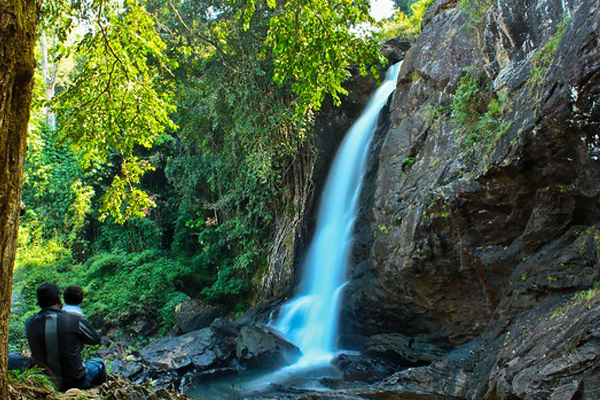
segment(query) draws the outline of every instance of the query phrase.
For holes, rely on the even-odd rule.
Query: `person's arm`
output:
[[[84,319],[80,319],[79,324],[79,332],[83,337],[83,343],[90,345],[96,345],[100,343],[100,337],[97,333],[95,329]]]

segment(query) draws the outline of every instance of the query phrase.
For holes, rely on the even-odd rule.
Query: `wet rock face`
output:
[[[428,366],[402,371],[377,384],[378,388],[392,392],[419,390],[471,400],[513,399],[568,400],[597,399],[600,391],[600,333],[598,328],[600,321],[600,296],[590,299],[569,296],[546,302],[522,314],[504,329],[488,332],[479,339],[454,350],[450,355]]]
[[[599,249],[600,235],[600,45],[600,3],[596,0],[500,0],[491,2],[480,25],[469,29],[466,15],[459,10],[457,1],[439,1],[426,16],[423,34],[407,53],[387,120],[388,128],[373,147],[371,174],[375,183],[365,187],[353,265],[343,302],[343,330],[369,337],[375,334],[445,337],[457,351],[433,360],[433,365],[401,372],[386,382],[385,390],[419,390],[467,399],[596,399],[600,390],[597,374],[596,302],[573,313],[565,311],[564,323],[555,314],[558,309],[570,310],[572,294],[591,287],[600,277]],[[469,127],[461,126],[453,114],[453,99],[467,67],[476,78],[486,105],[494,98],[500,105],[499,125],[468,144]],[[411,354],[406,343],[383,341],[379,347],[367,342],[367,346],[387,354]],[[551,56],[544,62],[539,61],[542,49]],[[561,21],[566,25],[562,37],[556,30]],[[487,106],[478,111],[482,119]]]
[[[417,335],[413,338],[397,333],[390,334],[380,334],[369,337],[366,343],[365,354],[380,357],[388,360],[402,367],[410,367],[422,365],[427,365],[445,355],[450,351],[451,347],[446,335],[424,334]]]
[[[517,313],[546,297],[588,288],[598,276],[598,265],[593,244],[594,228],[599,221],[600,165],[596,154],[599,120],[598,1],[518,0],[493,1],[480,28],[467,28],[467,16],[459,10],[456,1],[440,1],[429,14],[422,35],[406,55],[389,115],[390,129],[384,134],[379,151],[373,154],[376,182],[371,192],[362,194],[373,206],[362,211],[363,228],[357,244],[351,280],[345,292],[343,321],[348,329],[368,335],[387,331],[410,335],[445,332],[455,346],[484,333],[499,307],[506,313]],[[452,100],[467,66],[475,73],[484,96],[500,99],[502,125],[471,145],[466,142],[467,131],[452,118]],[[552,61],[541,67],[540,79],[531,79],[532,59],[551,40],[564,16],[571,16]],[[519,279],[530,283],[527,289],[509,302],[504,300]]]
[[[267,328],[260,326],[245,326],[241,328],[236,341],[236,356],[239,361],[253,368],[270,368],[274,369],[291,364],[296,361],[300,356],[300,351],[296,346],[282,338]]]
[[[357,381],[373,383],[389,376],[397,370],[398,366],[384,360],[380,358],[362,355],[351,355],[343,354],[336,357],[331,364],[339,370],[342,374],[343,381]]]
[[[513,324],[504,335],[490,375],[490,385],[485,395],[488,398],[495,396],[502,398],[513,394],[521,398],[544,398],[556,400],[570,400],[580,398],[598,399],[600,391],[600,314],[599,299],[588,301],[575,298],[551,308],[544,314],[529,314],[529,320],[520,319],[518,324]]]

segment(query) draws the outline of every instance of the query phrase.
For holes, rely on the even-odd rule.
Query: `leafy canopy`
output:
[[[379,40],[384,41],[396,37],[415,39],[421,33],[421,24],[424,16],[427,11],[435,2],[435,0],[419,0],[415,1],[411,1],[409,10],[405,12],[404,7],[398,9],[390,21],[384,22],[381,30],[378,35]]]
[[[48,19],[58,23],[55,33],[62,42],[55,51],[58,59],[74,54],[79,59],[79,66],[72,77],[72,83],[51,101],[51,107],[58,115],[59,127],[57,134],[63,141],[71,144],[82,156],[82,165],[87,168],[94,162],[105,160],[115,151],[122,157],[122,169],[102,202],[103,218],[111,214],[119,223],[134,215],[140,215],[140,210],[154,205],[145,192],[135,188],[144,172],[151,169],[133,155],[137,146],[149,148],[168,128],[176,129],[168,114],[175,111],[169,91],[164,88],[160,89],[160,75],[175,65],[164,54],[166,46],[154,27],[154,21],[146,9],[135,2],[128,2],[123,5],[94,1],[89,9],[77,1],[71,9],[63,2],[49,7]],[[83,36],[69,47],[66,42],[76,26],[79,32],[84,31]]]
[[[288,1],[277,4],[274,0],[268,0],[269,6],[276,11],[271,19],[266,44],[272,49],[274,60],[274,78],[276,82],[283,83],[287,77],[291,80],[291,89],[298,96],[297,105],[300,114],[319,109],[325,95],[332,95],[335,104],[340,105],[340,95],[347,95],[347,91],[342,87],[342,83],[350,76],[350,66],[357,66],[362,75],[366,75],[369,65],[373,74],[378,75],[374,63],[384,61],[373,37],[369,34],[357,35],[356,28],[362,24],[375,24],[369,13],[369,0],[300,0]]]

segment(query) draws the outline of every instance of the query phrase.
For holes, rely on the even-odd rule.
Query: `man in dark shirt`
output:
[[[62,311],[61,293],[58,285],[45,283],[37,289],[37,298],[41,311],[28,319],[25,325],[27,338],[31,352],[31,360],[33,365],[37,365],[47,374],[51,377],[61,391],[76,388],[85,389],[106,382],[106,370],[104,362],[100,359],[96,359],[83,362],[81,352],[85,344],[95,345],[100,343],[100,338],[93,327],[79,315]]]

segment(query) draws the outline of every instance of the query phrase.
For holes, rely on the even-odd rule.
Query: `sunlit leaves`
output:
[[[402,9],[398,9],[391,20],[383,23],[382,30],[378,33],[378,37],[381,41],[396,37],[400,37],[414,39],[421,33],[421,24],[424,16],[427,11],[435,2],[435,0],[418,0],[416,1],[412,1],[409,12],[405,13]]]
[[[144,217],[148,212],[148,210],[156,205],[153,199],[144,191],[137,186],[140,182],[141,176],[147,171],[154,170],[154,167],[146,160],[142,160],[132,156],[124,161],[121,167],[121,174],[116,176],[112,184],[106,193],[102,197],[101,215],[100,219],[103,220],[109,215],[113,217],[117,223],[122,223],[133,217]]]
[[[270,20],[270,31],[266,42],[274,53],[275,80],[280,83],[290,78],[293,92],[297,95],[297,111],[300,116],[319,109],[326,95],[331,95],[336,105],[340,103],[340,95],[348,94],[341,84],[350,76],[349,68],[356,65],[364,76],[367,67],[382,59],[377,43],[370,35],[358,35],[356,29],[359,25],[375,23],[369,14],[369,2],[365,0],[295,0],[285,2],[280,11]]]
[[[133,5],[124,10],[99,9],[100,14],[93,25],[77,45],[76,52],[80,57],[82,66],[72,85],[54,99],[53,106],[59,116],[60,135],[82,154],[83,165],[87,167],[93,161],[106,159],[110,152],[116,150],[124,157],[123,166],[131,165],[135,148],[139,146],[149,148],[167,127],[175,128],[168,115],[175,110],[167,91],[158,92],[159,71],[166,72],[170,63],[163,55],[166,46],[157,33],[151,16],[141,7]],[[103,207],[120,220],[131,215],[139,215],[142,211],[134,212],[132,206],[150,206],[145,193],[131,187],[146,169],[123,168],[123,175],[116,178],[108,193],[114,199],[104,201]],[[120,209],[119,202],[127,201],[124,213]]]

